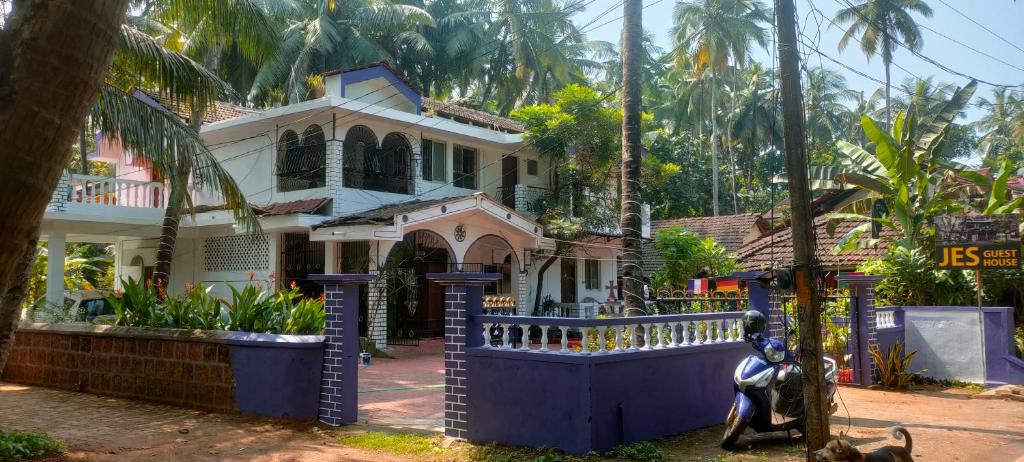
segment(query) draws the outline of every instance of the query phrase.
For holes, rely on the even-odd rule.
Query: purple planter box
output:
[[[659,438],[723,422],[734,399],[732,375],[737,364],[754,350],[744,342],[728,343],[624,353],[596,354],[585,356],[533,353],[476,348],[467,349],[468,414],[472,422],[468,429],[468,439],[475,442],[538,447],[554,447],[580,456],[591,451],[606,451],[616,446]]]
[[[231,367],[236,380],[235,393],[236,404],[240,411],[275,418],[312,419],[318,416],[321,373],[324,351],[324,337],[312,335],[279,335],[236,332],[226,340],[231,349]]]

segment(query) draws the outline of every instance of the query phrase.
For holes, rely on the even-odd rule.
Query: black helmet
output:
[[[756,310],[748,310],[742,317],[742,322],[744,337],[749,339],[750,338],[757,334],[763,333],[767,326],[767,319],[764,314]]]

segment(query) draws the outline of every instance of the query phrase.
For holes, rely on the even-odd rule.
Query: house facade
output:
[[[619,239],[607,230],[572,245],[572,249],[540,276],[540,269],[552,255],[556,242],[538,222],[540,198],[550,195],[555,165],[524,140],[521,126],[508,119],[425,98],[383,64],[324,74],[324,97],[258,112],[224,105],[211,112],[200,131],[204,143],[231,174],[260,218],[261,232],[244,234],[217,194],[199,189],[191,191],[196,213],[182,217],[167,290],[180,293],[188,283],[207,283],[219,296],[230,297],[229,285],[260,284],[266,288],[297,284],[311,296],[320,292],[308,275],[323,273],[398,271],[365,289],[361,328],[384,349],[389,337],[443,334],[442,289],[426,281],[426,273],[454,271],[499,272],[503,278],[486,290],[493,303],[511,311],[528,314],[539,297],[570,305],[604,302],[616,284]],[[44,219],[44,238],[52,242],[102,242],[115,244],[117,278],[147,278],[153,270],[166,197],[164,184],[114,141],[103,142],[96,159],[117,164],[115,179],[65,174]],[[47,300],[59,303],[63,292],[59,278],[50,278]],[[156,97],[139,93],[143,100],[176,112]]]

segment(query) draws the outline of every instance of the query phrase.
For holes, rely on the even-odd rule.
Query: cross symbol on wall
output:
[[[615,280],[611,280],[605,288],[609,290],[608,301],[614,301],[618,299],[617,294],[616,296],[615,290],[619,287],[615,284]]]

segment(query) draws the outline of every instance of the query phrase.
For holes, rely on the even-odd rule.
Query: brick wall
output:
[[[152,333],[132,334],[140,330],[94,326],[61,329],[49,327],[23,328],[16,333],[13,350],[2,376],[5,381],[73,390],[102,395],[130,398],[214,411],[232,411],[236,409],[234,394],[235,380],[231,367],[229,346],[220,339],[179,331],[173,334]]]
[[[454,438],[465,439],[468,428],[467,415],[465,356],[466,336],[466,318],[467,286],[450,285],[445,287],[445,320],[446,318],[444,351],[445,371],[445,435]]]

